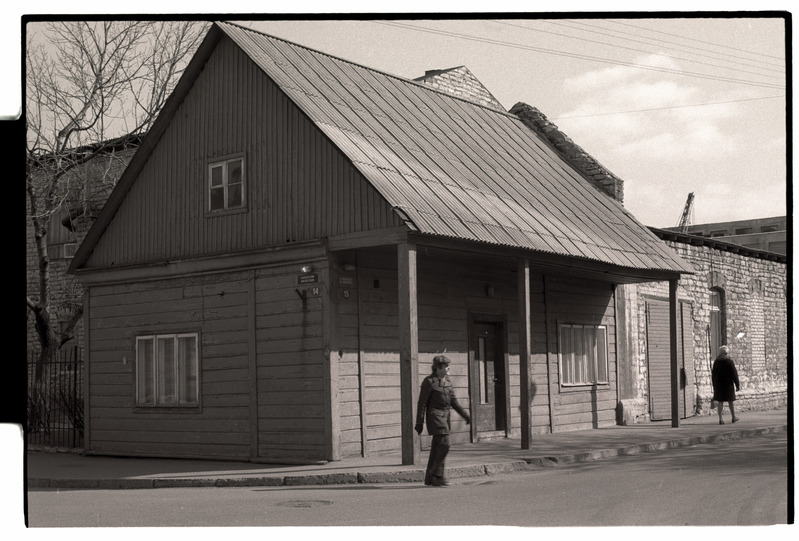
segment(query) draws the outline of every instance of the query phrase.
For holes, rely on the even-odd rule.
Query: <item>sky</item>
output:
[[[407,9],[398,18],[370,12],[358,20],[346,20],[348,11],[307,14],[312,20],[250,20],[247,10],[226,17],[257,30],[407,79],[417,78],[427,70],[466,66],[507,109],[520,101],[537,108],[569,137],[624,182],[624,206],[645,225],[668,228],[678,224],[690,192],[695,194],[690,222],[694,224],[782,216],[788,212],[785,49],[785,20],[759,12],[710,12],[698,17],[689,11],[666,13],[637,13],[631,18],[610,18],[616,12],[470,13],[421,11],[411,18]],[[292,13],[274,12],[272,18],[306,17],[299,8]]]

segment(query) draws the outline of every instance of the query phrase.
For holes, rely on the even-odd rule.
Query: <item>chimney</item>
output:
[[[563,158],[582,174],[598,189],[623,204],[623,180],[617,177],[603,166],[562,132],[537,109],[522,102],[518,102],[509,112],[516,115],[528,127],[541,135],[560,153]]]
[[[504,108],[478,79],[464,66],[460,67],[426,71],[424,76],[414,79],[414,81],[459,98],[500,111],[505,112]]]

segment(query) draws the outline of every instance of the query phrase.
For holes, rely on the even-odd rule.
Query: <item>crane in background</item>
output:
[[[679,231],[682,233],[686,233],[688,228],[691,224],[693,220],[693,211],[694,193],[692,192],[688,194],[688,195],[684,209],[678,225]]]

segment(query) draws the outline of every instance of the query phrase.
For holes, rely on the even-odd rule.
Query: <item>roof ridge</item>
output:
[[[507,111],[497,109],[453,95],[408,78],[375,68],[350,60],[283,38],[261,31],[250,28],[237,23],[226,21],[214,21],[218,25],[224,24],[237,27],[237,28],[264,36],[271,39],[277,40],[290,45],[304,49],[313,53],[322,55],[335,60],[339,61],[404,82],[437,94],[482,108],[492,112],[504,115],[518,120],[517,116]],[[455,69],[462,67],[468,69],[467,65],[461,65],[444,71]]]

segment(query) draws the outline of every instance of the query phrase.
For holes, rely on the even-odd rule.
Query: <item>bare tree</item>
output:
[[[40,31],[28,34],[26,46],[26,121],[27,131],[26,182],[28,214],[35,240],[38,280],[26,297],[28,314],[32,315],[41,350],[36,363],[36,379],[41,379],[43,366],[74,333],[83,311],[82,291],[74,291],[72,305],[61,329],[53,319],[48,233],[52,217],[68,209],[87,207],[96,192],[106,190],[116,182],[119,168],[109,167],[118,151],[136,143],[150,128],[204,34],[205,23],[177,21],[157,22],[129,21],[90,22],[49,22]],[[87,185],[84,177],[86,165],[98,162],[103,157],[99,184]]]

